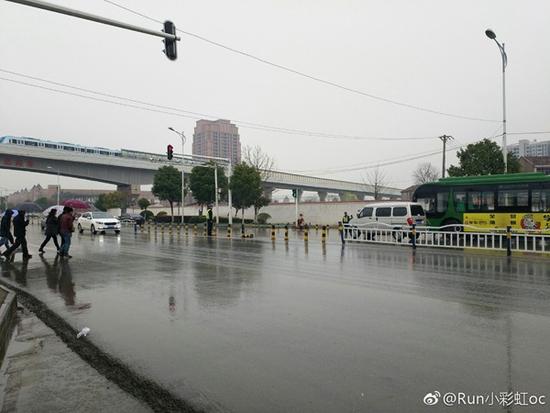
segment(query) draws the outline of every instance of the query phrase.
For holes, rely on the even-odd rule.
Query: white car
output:
[[[77,223],[77,228],[80,233],[82,233],[86,230],[89,230],[92,234],[97,234],[97,232],[104,233],[108,231],[114,231],[114,233],[119,234],[121,227],[120,221],[116,218],[105,212],[98,211],[96,212],[88,212],[84,213],[78,218]]]

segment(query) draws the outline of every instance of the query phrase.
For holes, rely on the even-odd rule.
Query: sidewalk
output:
[[[1,412],[47,413],[98,412],[104,413],[115,412],[142,413],[151,411],[148,407],[122,390],[116,385],[106,379],[74,353],[57,337],[53,331],[28,310],[21,308],[18,312],[19,319],[5,356],[0,372],[0,398]]]

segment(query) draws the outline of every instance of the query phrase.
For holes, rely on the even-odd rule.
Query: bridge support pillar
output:
[[[133,185],[121,184],[117,186],[117,191],[122,193],[126,196],[122,203],[121,208],[121,213],[126,213],[128,205],[133,201],[133,198],[138,196],[140,192],[140,185]]]
[[[329,192],[323,191],[318,191],[318,195],[320,200],[320,202],[326,202],[327,197],[328,193]]]
[[[263,190],[263,196],[271,201],[272,200],[272,196],[274,189],[273,187],[264,187]]]

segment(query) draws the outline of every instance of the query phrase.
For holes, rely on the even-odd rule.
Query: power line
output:
[[[405,157],[392,158],[380,161],[370,164],[363,164],[359,166],[348,166],[348,167],[317,170],[293,170],[294,173],[310,173],[320,175],[329,175],[346,172],[352,172],[377,168],[383,166],[390,166],[392,165],[419,159],[425,158],[436,155],[441,154],[441,150],[437,150],[435,151],[421,152]],[[485,139],[489,139],[492,140],[503,135],[499,134],[486,138],[479,139],[471,143],[456,145],[445,149],[445,152],[448,152],[463,148],[465,146],[479,142]]]
[[[110,103],[133,108],[147,110],[154,112],[194,119],[210,118],[215,119],[221,117],[214,115],[186,110],[179,108],[163,105],[125,97],[59,82],[0,68],[1,72],[58,86],[92,94],[112,99],[116,99],[132,103],[126,104],[106,99],[92,97],[78,93],[69,92],[54,88],[46,87],[29,83],[6,78],[0,78],[3,80],[27,86],[39,88],[53,92],[61,93],[77,97],[90,99],[106,103]],[[331,139],[369,140],[386,141],[427,140],[435,138],[434,136],[420,137],[368,137],[349,135],[343,135],[280,127],[269,125],[238,120],[233,120],[242,127],[264,131]],[[151,106],[151,108],[146,108],[137,105]]]
[[[462,115],[445,112],[432,109],[421,106],[410,104],[387,98],[342,85],[338,83],[315,76],[268,60],[234,48],[212,40],[197,34],[179,29],[177,29],[178,32],[195,38],[207,43],[224,49],[259,62],[320,83],[349,92],[370,98],[376,100],[416,110],[444,116],[466,120],[486,122],[502,122],[498,120],[481,118]],[[114,6],[154,22],[162,24],[160,20],[151,17],[110,0],[103,0]]]

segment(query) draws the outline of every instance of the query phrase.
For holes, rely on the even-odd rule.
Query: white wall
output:
[[[368,201],[353,201],[351,202],[312,202],[299,204],[299,213],[302,213],[306,222],[313,224],[327,224],[334,225],[341,219],[345,211],[350,215],[357,216],[357,210],[363,208]],[[272,218],[267,221],[275,224],[282,223],[293,223],[295,220],[295,203],[275,203],[261,209],[260,213],[268,213]],[[198,206],[194,205],[189,206],[185,205],[185,216],[198,216]],[[158,207],[149,207],[148,209],[156,215],[159,211],[164,211],[170,215],[170,208]],[[254,210],[251,208],[245,211],[245,219],[254,219]],[[220,217],[226,217],[228,213],[228,207],[220,205]],[[176,206],[173,211],[175,215],[180,214]],[[130,207],[127,212],[133,212]],[[140,213],[139,207],[135,212]],[[207,213],[205,208],[203,214]],[[233,210],[233,217],[236,212]],[[214,206],[214,214],[216,212]],[[241,214],[239,211],[239,218]]]

